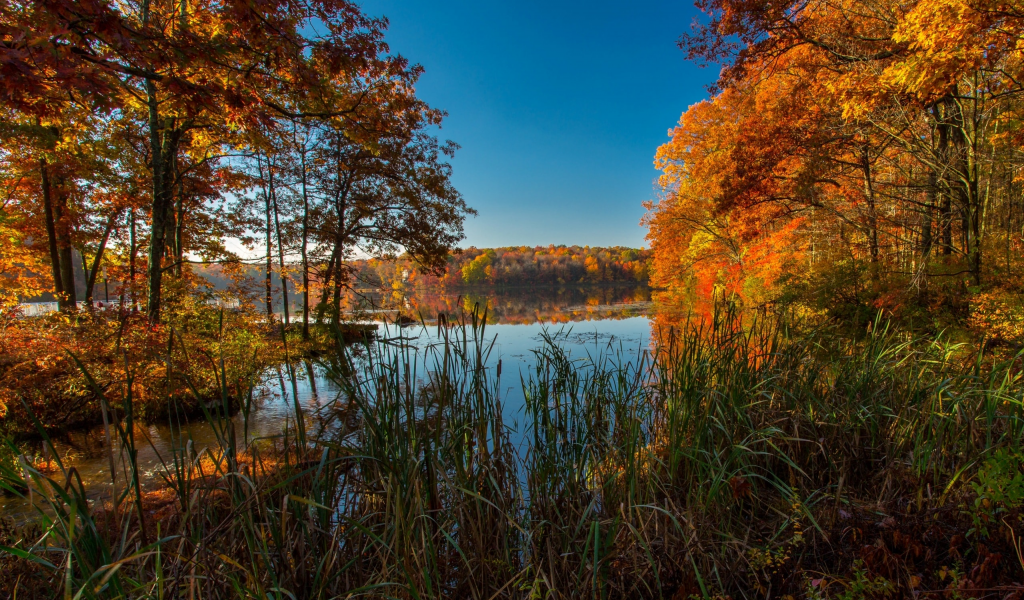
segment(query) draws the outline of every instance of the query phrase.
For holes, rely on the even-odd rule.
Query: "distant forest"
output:
[[[440,272],[430,272],[406,255],[393,259],[374,258],[348,261],[351,276],[347,284],[356,288],[366,287],[395,289],[405,287],[438,288],[558,286],[604,284],[648,284],[651,251],[643,248],[550,245],[531,247],[468,248],[450,256]],[[193,265],[193,273],[215,290],[246,294],[255,298],[260,295],[265,275],[261,265],[238,263],[233,265]],[[301,290],[295,286],[298,265],[285,265],[290,278],[289,293],[295,299],[301,297]],[[81,292],[85,289],[86,277],[82,269],[76,269],[74,280]],[[282,287],[278,272],[273,272],[271,278],[272,292],[277,297]],[[322,271],[311,264],[311,283],[318,286]],[[105,282],[101,280],[97,297],[101,302],[107,299]],[[116,295],[120,282],[111,281],[109,285],[111,298]],[[53,295],[45,292],[31,301],[51,301]]]
[[[435,287],[488,286],[517,286],[622,283],[647,284],[650,251],[642,248],[550,245],[530,247],[469,248],[450,256],[442,272],[430,272],[419,267],[411,260],[401,257],[396,260],[369,259],[352,261],[357,285],[395,287],[412,286]]]

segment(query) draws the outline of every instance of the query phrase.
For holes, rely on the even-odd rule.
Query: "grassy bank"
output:
[[[40,508],[39,524],[4,530],[3,586],[22,597],[140,598],[555,598],[710,597],[895,598],[925,592],[954,597],[1016,594],[1022,573],[1020,506],[1024,499],[1022,385],[1019,358],[1003,362],[936,339],[915,339],[877,325],[864,341],[850,341],[827,330],[794,331],[777,321],[746,322],[725,311],[696,326],[658,333],[659,347],[636,363],[617,356],[571,357],[552,342],[538,349],[536,373],[504,373],[489,359],[484,326],[471,316],[458,326],[438,330],[443,339],[418,362],[408,348],[377,341],[333,363],[342,398],[313,421],[298,412],[284,437],[262,442],[209,413],[220,434],[220,446],[201,453],[185,440],[168,460],[167,483],[173,507],[154,518],[131,470],[132,428],[117,424],[126,459],[116,508],[88,503],[72,471],[48,478],[27,465],[3,468],[6,488],[31,497]],[[502,378],[523,377],[525,443],[520,448],[503,420]],[[130,398],[110,398],[128,407]]]

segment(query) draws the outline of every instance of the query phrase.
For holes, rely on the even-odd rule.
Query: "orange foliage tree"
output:
[[[748,305],[762,305],[796,297],[834,317],[866,319],[879,309],[911,315],[916,307],[960,304],[964,288],[1013,287],[1019,273],[1024,204],[1021,199],[1021,173],[1024,157],[1019,151],[1021,96],[1020,10],[995,2],[920,0],[914,3],[814,2],[771,5],[743,0],[702,0],[698,4],[709,17],[679,42],[692,59],[725,64],[712,98],[689,108],[656,155],[656,165],[663,171],[661,199],[647,205],[655,283],[688,294],[706,296],[716,289]]]

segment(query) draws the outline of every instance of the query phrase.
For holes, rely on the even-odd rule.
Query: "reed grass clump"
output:
[[[2,469],[6,489],[32,498],[40,517],[33,524],[5,529],[1,561],[20,578],[3,584],[21,597],[119,598],[474,598],[894,597],[924,591],[1010,590],[1024,567],[1020,546],[1022,394],[1020,355],[1001,362],[940,339],[917,339],[877,324],[864,340],[846,339],[827,329],[794,330],[778,319],[746,319],[726,308],[710,320],[656,333],[657,344],[631,361],[615,349],[574,357],[550,336],[536,352],[536,368],[521,374],[523,431],[512,431],[507,423],[513,398],[502,398],[501,363],[493,359],[483,319],[472,314],[438,325],[435,343],[419,350],[388,336],[336,355],[328,366],[342,393],[313,416],[297,408],[291,426],[272,444],[254,439],[217,413],[206,416],[219,433],[219,446],[198,451],[184,435],[164,474],[175,508],[154,520],[130,463],[135,441],[123,422],[115,423],[124,456],[119,497],[105,505],[90,500],[71,468],[49,478],[26,463]]]

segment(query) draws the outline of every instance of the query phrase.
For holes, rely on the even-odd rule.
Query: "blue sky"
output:
[[[439,135],[463,146],[453,161],[454,183],[480,215],[467,221],[464,245],[480,247],[559,244],[644,246],[643,201],[656,197],[653,155],[686,107],[708,96],[704,87],[717,76],[717,68],[701,69],[688,62],[674,43],[699,13],[689,2],[592,2],[482,1],[367,0],[361,4],[366,15],[388,17],[390,50],[426,67],[417,91],[425,101],[450,113]]]

